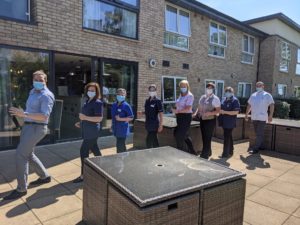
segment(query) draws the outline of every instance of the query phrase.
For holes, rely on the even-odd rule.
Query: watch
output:
[[[24,118],[27,118],[29,113],[28,112],[24,112]]]

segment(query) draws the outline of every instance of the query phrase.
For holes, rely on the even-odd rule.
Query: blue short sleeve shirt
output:
[[[240,111],[240,105],[239,100],[235,97],[233,97],[229,99],[224,98],[221,103],[221,110],[228,111]],[[219,126],[220,126],[226,129],[231,129],[236,127],[236,120],[237,116],[235,115],[220,115],[218,118]]]
[[[124,138],[128,136],[130,132],[129,128],[129,124],[128,122],[120,121],[116,121],[115,117],[116,117],[118,114],[120,118],[134,117],[132,109],[130,105],[125,101],[121,102],[123,103],[118,104],[117,102],[113,103],[111,111],[112,121],[112,129],[114,136]]]
[[[95,99],[88,102],[87,100],[84,104],[81,111],[84,115],[92,117],[102,117],[103,108],[103,104],[101,100],[99,99]],[[87,121],[85,121],[85,120],[81,122],[82,130],[82,135],[83,139],[93,139],[98,137],[101,126],[100,128],[100,123],[98,123]]]

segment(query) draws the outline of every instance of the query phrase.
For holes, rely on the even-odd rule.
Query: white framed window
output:
[[[298,48],[297,53],[296,59],[297,57],[296,66],[296,75],[300,75],[300,48]]]
[[[226,26],[223,25],[213,21],[210,22],[209,33],[209,55],[212,56],[223,58],[225,58],[225,49],[227,46],[227,30]]]
[[[300,86],[294,86],[294,97],[299,98],[300,98]]]
[[[220,98],[221,99],[223,98],[224,90],[224,82],[223,80],[219,80],[205,79],[205,87],[206,89],[206,85],[209,83],[211,83],[215,84],[214,94]]]
[[[243,82],[239,82],[238,85],[238,90],[237,95],[238,97],[249,98],[251,96],[252,90],[252,85],[251,83]]]
[[[30,21],[30,0],[1,0],[0,3],[0,16],[2,17],[19,20],[26,21]]]
[[[175,6],[167,4],[165,8],[165,23],[164,44],[166,46],[184,50],[188,50],[189,48],[189,37],[191,36],[190,23],[190,14],[189,12]]]
[[[242,47],[243,45],[242,55],[242,59],[241,61],[242,63],[253,64],[253,60],[255,52],[254,47],[255,42],[255,38],[251,36],[244,34],[243,36]]]
[[[287,85],[285,84],[277,84],[277,94],[280,98],[281,97],[285,98],[287,95]]]
[[[289,64],[291,59],[291,52],[289,44],[285,42],[281,42],[281,51],[280,66],[279,70],[282,72],[288,72],[289,68]]]
[[[185,80],[186,80],[186,77],[165,76],[164,76],[162,78],[162,96],[164,111],[166,113],[172,113],[172,107],[174,107],[175,106],[176,100],[179,96],[180,94],[180,90],[179,85],[180,81]]]

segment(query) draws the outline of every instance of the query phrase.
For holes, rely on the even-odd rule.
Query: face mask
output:
[[[180,88],[181,92],[182,93],[186,93],[187,92],[187,88]]]
[[[258,92],[263,91],[263,88],[259,87],[257,87],[256,90]]]
[[[44,88],[45,84],[42,82],[33,81],[33,87],[37,90],[42,90]]]
[[[213,89],[206,89],[206,91],[207,95],[211,95],[213,93]]]
[[[88,91],[87,94],[88,97],[90,98],[94,98],[96,96],[96,92],[92,91]]]
[[[227,98],[229,98],[233,96],[233,93],[229,92],[225,92],[225,95],[223,95]]]
[[[149,92],[149,96],[152,97],[156,96],[157,95],[156,91],[152,91],[154,92]]]
[[[119,102],[123,102],[125,100],[125,96],[121,95],[117,95],[117,101]]]

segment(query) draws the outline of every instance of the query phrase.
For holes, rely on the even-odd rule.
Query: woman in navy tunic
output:
[[[234,146],[233,148],[233,143],[232,132],[236,125],[237,114],[240,112],[240,105],[239,101],[234,95],[234,91],[232,87],[227,87],[225,90],[225,98],[222,100],[221,105],[221,109],[220,114],[218,118],[219,126],[223,127],[224,135],[224,139],[223,152],[221,156],[220,157],[224,158],[231,157],[233,154]]]
[[[102,113],[103,111],[103,104],[101,100],[99,84],[92,82],[85,85],[85,96],[87,97],[87,101],[83,105],[81,113],[79,115],[80,122],[76,123],[75,126],[82,128],[82,133],[83,141],[80,149],[81,165],[81,175],[72,182],[77,183],[83,181],[83,171],[84,159],[89,156],[89,151],[91,150],[95,156],[100,156],[101,154],[98,146],[97,141],[99,135],[100,127],[100,123],[103,117]]]

